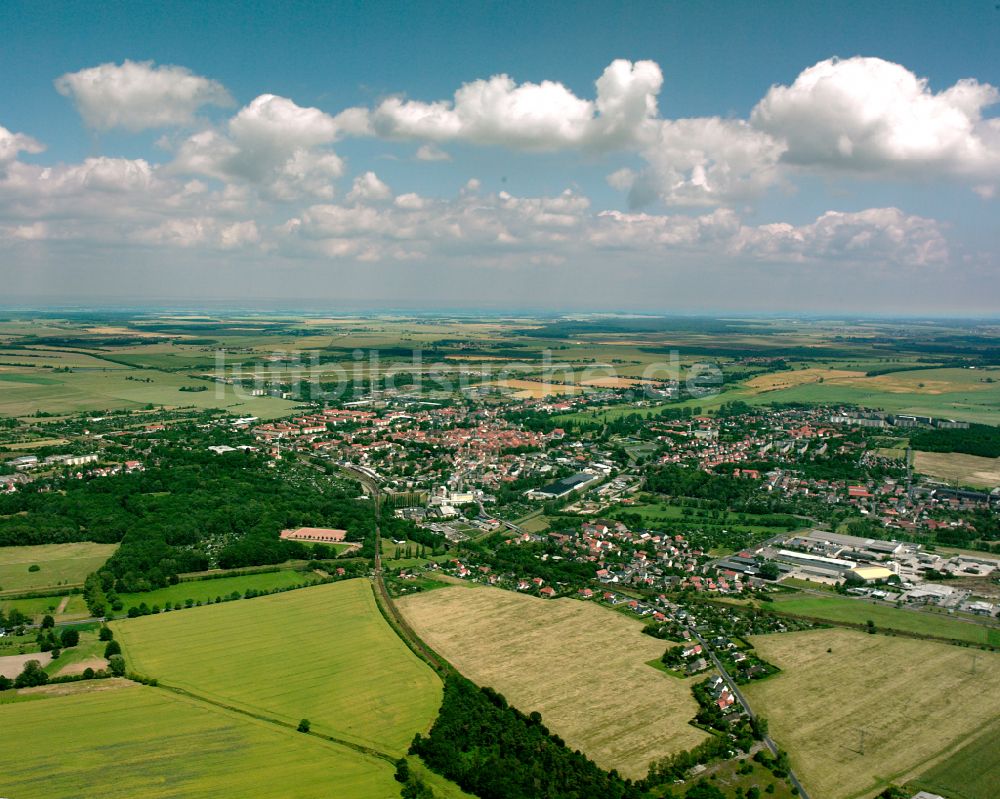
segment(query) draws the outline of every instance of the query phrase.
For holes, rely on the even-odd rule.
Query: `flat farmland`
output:
[[[520,398],[538,398],[553,395],[582,393],[583,389],[579,386],[573,385],[564,385],[555,383],[516,379],[506,379],[484,384],[510,390],[515,392],[514,396]]]
[[[236,414],[269,418],[289,414],[295,406],[295,402],[269,397],[254,397],[229,385],[205,382],[184,373],[125,368],[108,363],[109,368],[75,369],[65,373],[33,368],[4,367],[0,374],[0,416],[25,416],[40,411],[51,413],[71,413],[109,409],[141,409],[148,404],[172,407],[225,408]],[[183,386],[206,386],[209,390],[200,392],[180,391]]]
[[[604,767],[634,778],[646,775],[650,761],[676,751],[689,749],[706,738],[704,733],[688,724],[698,710],[690,690],[691,680],[678,680],[646,665],[663,654],[665,644],[641,633],[643,624],[605,608],[572,600],[545,600],[491,588],[472,589],[456,586],[402,598],[397,605],[418,634],[473,682],[496,689],[522,712],[540,711],[547,726]]]
[[[102,566],[117,548],[116,544],[83,543],[74,543],[16,547],[0,547],[0,591],[31,591],[63,585],[81,585],[88,574]],[[40,567],[38,571],[28,571],[33,564]]]
[[[864,372],[836,369],[808,368],[797,370],[784,370],[758,376],[748,381],[745,385],[757,392],[764,392],[792,387],[809,383],[834,382],[838,380],[864,378]]]
[[[68,596],[49,596],[19,599],[7,599],[0,596],[0,608],[5,612],[15,609],[37,621],[46,614],[52,615],[56,621],[72,621],[86,618],[90,616],[84,600],[82,594],[72,594]]]
[[[442,691],[439,678],[398,639],[378,612],[369,582],[357,579],[247,600],[113,622],[131,669],[161,682],[246,711],[293,723],[308,717],[315,731],[402,755],[416,732],[428,730],[440,706]]]
[[[914,467],[917,472],[953,483],[982,488],[992,488],[1000,485],[1000,458],[993,458],[957,453],[947,453],[914,451]]]
[[[718,395],[726,401],[740,399],[754,405],[792,402],[834,404],[853,404],[892,412],[939,416],[993,425],[1000,423],[1000,382],[983,386],[937,380],[932,388],[928,382],[922,389],[918,381],[890,374],[894,381],[881,380],[877,378],[845,378],[848,382],[837,381],[811,382],[785,388],[777,388],[761,393],[752,389],[741,388]],[[703,400],[698,403],[703,407],[709,407],[710,403]]]
[[[907,785],[912,791],[923,790],[957,799],[995,799],[997,786],[1000,782],[1000,748],[997,743],[1000,732],[1000,721],[992,725],[952,755],[932,766],[929,770]]]
[[[974,643],[1000,646],[1000,627],[969,621],[964,621],[938,613],[897,608],[868,601],[837,596],[818,596],[802,594],[794,594],[787,597],[778,597],[770,607],[776,611],[832,621],[865,625],[869,619],[880,629],[889,629]]]
[[[157,605],[162,608],[167,602],[175,603],[185,603],[189,598],[194,602],[213,602],[216,597],[227,598],[235,591],[242,594],[249,589],[264,591],[301,585],[310,581],[319,579],[318,575],[286,569],[274,572],[266,572],[208,579],[182,581],[173,585],[147,592],[119,595],[126,610],[143,602],[150,607]]]
[[[33,700],[0,704],[0,728],[17,734],[17,744],[0,747],[0,791],[19,799],[74,799],[78,797],[142,797],[146,799],[242,799],[251,796],[261,799],[317,799],[333,795],[362,799],[398,799],[399,789],[388,763],[321,740],[159,690],[117,681],[101,681],[58,688],[99,687],[67,694],[34,693]]]
[[[840,629],[829,629],[755,637],[751,640],[760,656],[784,670],[773,678],[743,688],[753,708],[769,719],[771,735],[790,755],[793,767],[814,799],[845,799],[872,796],[890,782],[904,782],[951,755],[1000,716],[1000,655],[931,642],[881,636]]]

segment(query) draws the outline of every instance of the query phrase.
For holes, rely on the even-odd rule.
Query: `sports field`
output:
[[[793,767],[814,799],[845,799],[872,795],[890,782],[902,783],[952,754],[972,736],[1000,717],[1000,655],[938,643],[873,635],[842,629],[828,629],[755,637],[751,640],[760,656],[782,668],[782,673],[765,681],[750,684],[743,689],[753,708],[769,719],[772,737],[790,753]]]
[[[418,635],[475,683],[494,688],[525,713],[539,710],[550,729],[603,766],[631,777],[645,776],[650,761],[680,750],[689,749],[704,739],[706,735],[688,724],[698,710],[690,690],[690,681],[667,676],[645,664],[663,654],[665,644],[641,633],[642,624],[602,607],[569,599],[551,601],[491,588],[472,589],[456,586],[402,598],[397,604]]]
[[[958,453],[946,453],[914,451],[914,467],[917,472],[953,483],[982,488],[993,488],[1000,485],[1000,458],[990,458]]]
[[[439,709],[442,693],[439,678],[398,639],[378,612],[369,582],[357,579],[258,598],[114,622],[113,627],[131,668],[158,681],[247,711],[293,723],[308,717],[315,731],[398,754],[405,752],[415,732],[428,730]]]
[[[160,690],[116,680],[55,687],[92,689],[60,696],[51,692],[35,694],[36,700],[0,704],[0,729],[17,732],[17,744],[0,747],[0,793],[19,799],[74,799],[78,797],[141,797],[145,799],[212,798],[225,799],[283,799],[292,795],[301,799],[340,796],[355,799],[398,799],[399,787],[390,764],[331,743]]]
[[[846,622],[864,625],[871,619],[879,629],[890,629],[981,644],[1000,646],[1000,627],[965,621],[932,612],[897,608],[862,600],[836,596],[824,597],[794,594],[787,597],[777,596],[769,607],[776,611],[839,622]]]
[[[173,585],[147,592],[119,595],[126,609],[144,602],[150,607],[157,605],[162,608],[166,602],[183,604],[189,599],[195,602],[214,602],[216,597],[227,598],[235,591],[242,594],[249,589],[263,591],[299,585],[318,579],[318,575],[286,569],[275,572],[267,572],[209,579],[183,581]]]
[[[81,585],[88,574],[100,567],[117,548],[117,544],[102,544],[84,542],[76,543],[15,547],[0,547],[0,591],[31,591],[53,587]],[[28,571],[32,565],[40,566],[37,571]]]

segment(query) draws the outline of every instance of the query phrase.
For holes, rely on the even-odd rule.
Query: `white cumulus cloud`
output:
[[[121,128],[134,132],[147,129],[191,124],[198,109],[206,105],[227,106],[232,104],[232,98],[221,83],[195,74],[183,67],[168,65],[155,66],[152,61],[138,62],[126,60],[121,64],[107,63],[63,75],[54,81],[58,91],[72,100],[86,124],[97,131]]]
[[[424,161],[447,161],[451,160],[451,156],[446,152],[431,144],[423,144],[417,150],[415,156],[417,160]]]
[[[656,115],[656,98],[663,80],[660,68],[652,61],[615,60],[596,82],[596,100],[581,99],[562,83],[548,80],[518,84],[510,76],[503,74],[469,82],[459,88],[452,99],[427,102],[390,97],[368,113],[368,132],[388,138],[420,139],[435,143],[459,141],[521,149],[546,151],[570,147],[609,149],[624,147],[635,141],[646,121]],[[355,115],[362,113],[360,109],[351,109]]]
[[[26,134],[11,132],[0,124],[0,167],[16,158],[20,152],[26,152],[32,154],[37,154],[45,150],[44,145]]]
[[[343,174],[343,162],[328,146],[338,137],[340,126],[334,118],[319,109],[299,106],[288,98],[268,94],[259,96],[230,119],[223,130],[205,130],[192,135],[179,145],[171,170],[204,175],[225,181],[235,180],[258,186],[271,197],[284,200],[305,196],[328,198],[333,196],[333,182]]]
[[[347,194],[347,200],[352,202],[365,201],[378,201],[391,199],[393,195],[391,189],[370,170],[355,178],[351,191]]]
[[[657,198],[668,204],[693,205],[721,205],[755,198],[780,180],[778,163],[784,149],[783,141],[753,128],[744,121],[710,117],[660,121],[641,154],[649,165],[629,182],[629,173],[620,171],[609,177],[612,185],[629,186],[630,206],[640,207]]]
[[[753,110],[750,123],[788,143],[782,160],[800,166],[851,170],[903,176],[952,176],[979,179],[1000,177],[1000,120],[983,120],[983,110],[1000,100],[996,87],[968,78],[938,93],[932,92],[927,81],[900,65],[877,58],[856,57],[847,59],[830,58],[804,70],[790,86],[774,86]]]
[[[877,208],[851,213],[828,211],[811,224],[796,227],[785,223],[742,228],[729,249],[734,253],[761,258],[771,258],[797,261],[804,260],[842,260],[920,266],[946,263],[949,256],[947,242],[938,221],[907,214],[896,208]]]

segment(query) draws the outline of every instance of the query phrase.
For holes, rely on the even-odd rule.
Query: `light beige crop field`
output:
[[[975,487],[993,488],[1000,484],[1000,458],[993,458],[957,453],[947,453],[914,451],[914,467],[917,472],[941,479]]]
[[[574,600],[546,600],[491,588],[472,589],[456,586],[403,598],[397,602],[407,620],[425,641],[477,684],[494,688],[524,713],[539,711],[549,729],[608,769],[615,768],[628,777],[644,777],[651,761],[680,750],[690,749],[707,737],[688,723],[698,711],[688,681],[675,678],[651,668],[646,662],[661,657],[666,644],[642,633],[642,623],[605,608]]]
[[[580,393],[584,390],[579,386],[518,379],[506,379],[484,384],[510,390],[515,392],[514,396],[521,398],[540,398],[552,395],[573,394]]]
[[[761,375],[748,381],[746,385],[751,388],[757,393],[822,381],[838,382],[838,379],[848,379],[864,378],[864,373],[850,370],[839,370],[815,368],[809,369],[782,371]]]
[[[776,676],[743,689],[754,710],[768,718],[773,739],[789,752],[794,769],[813,799],[848,799],[873,796],[891,782],[901,783],[948,757],[970,738],[1000,716],[1000,654],[930,642],[836,629],[753,637],[758,654],[784,670]]]

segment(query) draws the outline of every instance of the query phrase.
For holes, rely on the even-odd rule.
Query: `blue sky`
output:
[[[1000,159],[998,110],[1000,12],[993,1],[955,3],[187,3],[7,3],[0,5],[0,70],[0,279],[11,302],[305,301],[337,304],[681,311],[866,311],[892,313],[992,313],[1000,306],[998,198]]]

